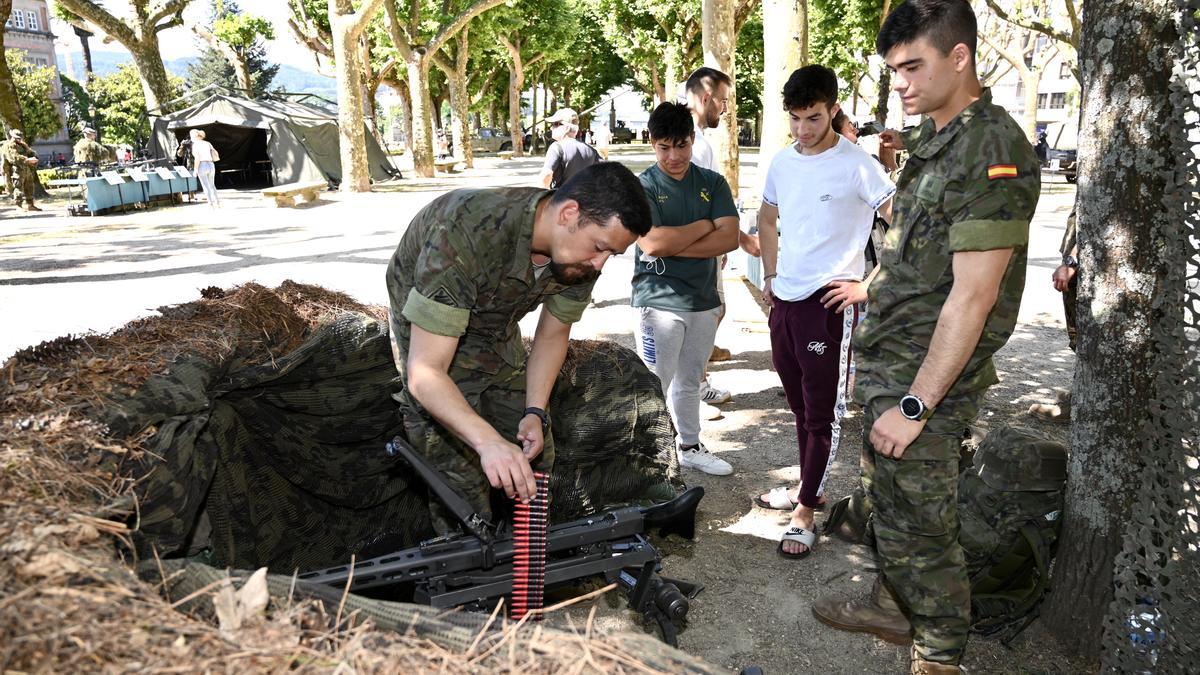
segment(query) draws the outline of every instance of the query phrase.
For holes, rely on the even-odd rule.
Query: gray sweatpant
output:
[[[700,421],[699,417],[700,385],[704,377],[705,367],[713,349],[720,307],[698,312],[674,311],[644,307],[637,308],[640,313],[636,338],[641,358],[647,367],[659,377],[671,416],[677,430],[677,444],[692,445],[699,443]]]

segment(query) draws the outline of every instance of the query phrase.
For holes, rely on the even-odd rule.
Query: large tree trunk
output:
[[[152,33],[136,44],[127,46],[139,72],[146,101],[147,110],[152,112],[167,113],[160,108],[174,97],[165,67],[163,63],[156,34]]]
[[[876,112],[875,119],[882,125],[887,126],[887,118],[889,111],[889,103],[891,92],[891,72],[885,63],[880,68],[877,103],[876,104]]]
[[[412,133],[409,138],[409,147],[413,157],[415,173],[423,177],[434,177],[433,132],[432,126],[433,108],[429,88],[429,72],[428,61],[414,51],[411,58],[406,65],[407,78],[411,100]]]
[[[1020,74],[1024,92],[1025,106],[1022,123],[1022,129],[1031,143],[1036,143],[1038,106],[1038,91],[1042,77],[1042,70],[1025,68],[1021,70]]]
[[[808,59],[808,19],[807,0],[763,0],[764,71],[763,86],[763,119],[760,140],[760,175],[765,175],[766,165],[761,163],[764,157],[773,154],[789,142],[790,134],[787,112],[783,108],[782,88],[792,72],[806,64]]]
[[[1187,454],[1180,439],[1195,435],[1195,403],[1182,396],[1183,276],[1195,247],[1181,229],[1183,200],[1175,185],[1172,137],[1186,138],[1180,131],[1182,112],[1172,108],[1169,88],[1174,60],[1171,50],[1177,39],[1167,0],[1128,0],[1117,3],[1090,3],[1084,16],[1080,57],[1083,78],[1080,144],[1078,223],[1080,254],[1078,355],[1074,382],[1073,417],[1065,520],[1055,568],[1054,591],[1042,617],[1066,648],[1085,656],[1090,665],[1103,658],[1107,669],[1133,673],[1154,670],[1148,654],[1132,654],[1127,621],[1141,596],[1159,599],[1164,616],[1179,621],[1197,600],[1195,585],[1171,575],[1169,568],[1190,552],[1180,548],[1182,464]],[[1176,624],[1166,643],[1181,652],[1196,633]]]
[[[735,17],[737,4],[735,0],[703,0],[702,12],[704,64],[728,74],[734,81],[730,88],[727,112],[722,118],[715,134],[714,152],[717,165],[728,183],[736,200],[739,190],[739,149],[738,140],[739,128],[736,104],[736,85],[735,60],[737,37]]]
[[[338,89],[338,111],[339,145],[342,174],[340,190],[344,192],[370,192],[370,176],[367,162],[361,72],[357,47],[359,38],[372,16],[376,14],[382,4],[382,0],[368,0],[356,13],[350,0],[336,0],[329,4],[329,22],[331,28]]]
[[[509,80],[508,87],[509,109],[509,120],[512,148],[515,157],[524,157],[520,109],[521,94],[524,85],[525,75],[519,40],[510,41],[500,35],[500,39],[509,53]]]
[[[4,31],[0,28],[0,119],[8,129],[23,129],[24,125],[17,91],[7,61],[4,57]],[[11,12],[12,0],[0,0],[0,25],[7,21]]]
[[[467,168],[473,168],[473,151],[470,140],[470,109],[471,99],[468,87],[467,69],[469,57],[469,27],[464,27],[456,37],[455,61],[452,68],[442,68],[446,75],[451,109],[451,121],[453,141],[456,152],[456,158],[464,163]]]

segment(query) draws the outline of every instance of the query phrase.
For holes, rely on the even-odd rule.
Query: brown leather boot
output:
[[[915,646],[910,651],[910,675],[955,675],[964,672],[957,664],[949,664],[927,661],[918,656]]]
[[[818,599],[813,605],[812,612],[819,621],[840,630],[869,633],[893,644],[905,645],[911,643],[911,624],[905,616],[891,590],[877,578],[869,598],[851,599],[830,596]]]

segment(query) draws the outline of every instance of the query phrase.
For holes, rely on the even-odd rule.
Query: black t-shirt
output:
[[[543,168],[552,172],[551,189],[561,187],[569,178],[587,167],[600,161],[599,153],[592,147],[570,137],[566,137],[552,144],[548,150]]]

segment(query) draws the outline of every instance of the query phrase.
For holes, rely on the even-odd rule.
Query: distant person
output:
[[[175,154],[175,161],[177,166],[189,167],[194,165],[192,150],[192,142],[189,138],[182,141],[177,147]]]
[[[194,172],[200,182],[210,207],[215,208],[219,207],[219,200],[215,186],[215,163],[220,160],[219,154],[213,145],[205,140],[205,133],[199,129],[191,129],[190,135],[191,140]]]
[[[83,137],[73,146],[73,158],[75,163],[84,165],[94,171],[104,160],[107,154],[106,148],[97,141],[97,130],[87,126],[83,131]]]
[[[1078,269],[1077,218],[1074,208],[1067,219],[1067,226],[1060,248],[1062,256],[1061,264],[1054,271],[1050,280],[1055,290],[1063,294],[1065,317],[1069,348],[1075,353],[1077,346]],[[1069,422],[1071,415],[1071,391],[1059,391],[1055,404],[1035,403],[1029,409],[1030,414],[1042,420],[1064,422]]]
[[[600,127],[599,131],[593,132],[595,148],[602,160],[608,161],[610,148],[612,141],[612,130],[605,124]]]
[[[24,202],[26,211],[42,211],[34,202],[36,183],[36,168],[39,160],[34,152],[25,141],[23,132],[18,129],[10,129],[8,141],[0,145],[0,170],[4,175],[4,181],[9,193],[12,197],[15,205],[19,206]]]
[[[1045,164],[1048,160],[1048,145],[1046,131],[1039,131],[1037,135],[1037,142],[1034,149],[1040,163]]]
[[[557,189],[573,176],[601,160],[598,152],[590,146],[577,140],[579,130],[578,117],[575,111],[569,108],[561,108],[549,120],[553,143],[548,149],[543,167],[539,177],[539,183],[542,187]]]

